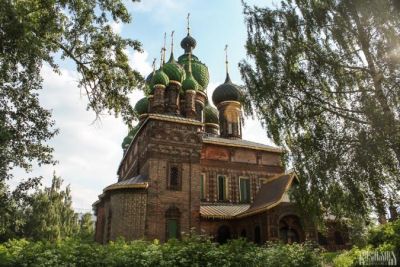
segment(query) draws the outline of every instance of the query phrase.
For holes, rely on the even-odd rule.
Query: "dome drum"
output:
[[[234,101],[224,101],[218,105],[219,116],[220,132],[221,137],[225,138],[234,139],[241,139],[242,137],[241,106],[240,102]]]
[[[219,135],[219,126],[218,124],[210,123],[205,123],[205,132],[210,135],[217,136]]]
[[[195,99],[196,91],[194,90],[188,90],[186,91],[185,92],[185,114],[187,118],[196,119],[196,103]]]
[[[166,111],[171,114],[179,114],[179,101],[180,83],[179,85],[175,83],[170,83],[165,92],[165,101]]]
[[[165,101],[164,97],[165,91],[165,86],[161,85],[157,85],[153,86],[155,87],[153,99],[152,112],[157,113],[163,113],[165,109]]]
[[[203,105],[205,104],[207,100],[207,96],[204,92],[198,91],[196,93],[196,101],[199,101],[203,103]]]

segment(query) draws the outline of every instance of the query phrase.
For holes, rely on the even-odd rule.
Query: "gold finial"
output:
[[[228,74],[228,46],[226,43],[225,47],[224,52],[225,50],[225,60],[226,70],[226,74]]]
[[[156,60],[158,59],[154,58],[152,64],[153,70],[153,74],[154,74],[156,66]]]
[[[165,64],[165,60],[166,56],[165,53],[166,55],[166,31],[164,34],[164,42],[162,50],[162,55],[163,53],[162,58],[163,64]]]
[[[189,36],[190,32],[190,13],[188,13],[187,18],[187,33]]]
[[[173,53],[174,41],[173,36],[174,38],[174,29],[171,33],[171,56]]]

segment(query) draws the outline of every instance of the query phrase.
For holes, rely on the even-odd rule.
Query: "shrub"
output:
[[[163,244],[157,242],[137,241],[127,242],[123,240],[118,240],[107,245],[101,245],[91,242],[84,242],[78,239],[68,239],[54,243],[46,242],[31,242],[24,240],[12,240],[0,245],[0,266],[114,266],[196,266],[200,267],[205,266],[278,266],[321,266],[322,261],[318,251],[309,244],[300,244],[286,245],[279,243],[269,243],[263,246],[258,246],[240,239],[230,241],[226,244],[220,245],[211,242],[209,238],[201,236],[185,237],[182,241],[171,240]]]

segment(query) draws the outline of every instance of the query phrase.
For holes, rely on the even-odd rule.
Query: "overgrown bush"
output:
[[[152,242],[140,241],[127,242],[120,240],[103,246],[92,242],[85,242],[75,239],[70,239],[54,243],[46,242],[30,242],[26,240],[12,240],[0,245],[0,266],[130,266],[229,266],[275,266],[321,266],[320,253],[309,244],[301,244],[285,245],[278,243],[269,243],[263,246],[258,246],[243,240],[233,240],[223,245],[219,245],[212,242],[207,238],[199,236],[195,236],[181,241],[175,240],[162,244],[156,241]]]
[[[396,220],[370,229],[367,239],[368,245],[360,248],[355,246],[350,250],[344,252],[333,259],[333,265],[336,267],[345,267],[358,266],[360,258],[364,255],[368,253],[388,251],[393,252],[397,259],[397,263],[400,264],[400,220]]]

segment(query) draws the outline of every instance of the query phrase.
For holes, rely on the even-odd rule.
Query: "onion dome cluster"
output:
[[[204,91],[207,87],[209,83],[209,74],[208,67],[198,59],[195,55],[191,55],[191,65],[193,76],[196,80],[200,86],[199,90]],[[186,71],[188,69],[189,59],[189,54],[184,54],[178,58],[178,62],[185,67]]]
[[[182,85],[182,91],[189,90],[204,91],[207,87],[209,83],[209,74],[208,67],[203,63],[194,55],[191,53],[196,46],[196,41],[189,33],[181,42],[181,47],[184,49],[185,53],[175,60],[171,46],[171,52],[170,59],[157,70],[155,70],[147,76],[146,80],[145,95],[154,95],[154,86],[159,85],[166,86],[170,83],[178,83]],[[191,72],[193,73],[189,74],[189,54],[191,54]]]
[[[226,79],[224,83],[220,85],[215,89],[213,93],[212,98],[214,105],[218,106],[221,102],[228,101],[235,101],[240,102],[242,98],[242,94],[240,90],[240,87],[232,82],[228,73],[227,74]]]

